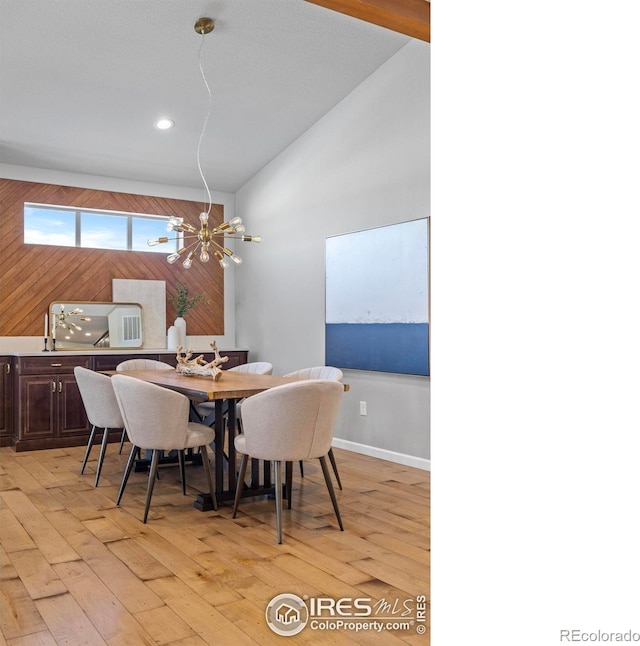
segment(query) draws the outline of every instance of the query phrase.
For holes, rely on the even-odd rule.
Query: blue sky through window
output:
[[[25,206],[24,213],[24,243],[29,244],[38,244],[60,246],[76,246],[75,237],[75,225],[76,217],[75,210],[69,211],[54,209],[37,208]]]
[[[83,212],[81,215],[81,247],[91,248],[114,249],[127,249],[127,217],[111,216]]]
[[[24,244],[34,244],[120,250],[129,250],[169,254],[177,250],[179,241],[171,240],[167,243],[151,247],[147,245],[147,240],[162,237],[176,238],[175,232],[167,232],[167,216],[154,216],[126,213],[90,211],[73,208],[50,208],[44,205],[24,204]],[[131,241],[128,240],[129,223],[131,228]],[[76,228],[79,233],[79,241],[76,245]]]

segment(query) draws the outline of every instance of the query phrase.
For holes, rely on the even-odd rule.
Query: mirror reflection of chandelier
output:
[[[212,101],[212,94],[203,68],[202,57],[204,42],[204,36],[214,30],[214,22],[211,18],[203,17],[198,19],[194,26],[195,31],[202,36],[199,54],[199,67],[201,76],[209,98],[207,111],[197,147],[196,156],[199,173],[208,197],[208,209],[200,213],[200,229],[184,222],[183,218],[171,216],[167,228],[170,231],[178,232],[179,236],[175,238],[163,237],[148,240],[147,245],[152,246],[174,240],[181,240],[182,244],[180,249],[166,258],[171,265],[184,256],[183,267],[189,269],[192,265],[194,258],[198,255],[200,261],[204,263],[209,261],[212,254],[223,269],[230,267],[227,258],[236,264],[240,264],[243,260],[225,245],[224,240],[228,238],[240,240],[246,242],[261,242],[261,236],[245,235],[245,228],[240,217],[236,217],[213,228],[209,228],[208,222],[212,207],[212,200],[210,191],[203,172],[200,157],[200,152],[208,121],[211,113]]]
[[[65,312],[64,305],[61,305],[60,312],[53,314],[55,322],[55,326],[68,330],[70,334],[74,334],[76,330],[80,332],[83,328],[70,318],[73,317],[78,316],[83,313],[82,309],[77,307]],[[91,317],[80,317],[79,321],[91,321]]]

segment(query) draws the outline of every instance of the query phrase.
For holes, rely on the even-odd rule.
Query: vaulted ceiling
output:
[[[110,0],[106,2],[31,0],[0,0],[0,159],[1,163],[184,186],[202,187],[196,160],[196,150],[207,111],[208,97],[199,67],[199,61],[212,93],[211,113],[202,142],[202,169],[211,188],[233,193],[413,38],[428,40],[428,3],[423,0],[180,0]],[[195,20],[205,15],[215,19],[215,30],[205,37],[194,32]],[[159,132],[153,124],[161,115],[174,119],[175,128]]]

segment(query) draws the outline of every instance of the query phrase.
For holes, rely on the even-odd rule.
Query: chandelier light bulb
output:
[[[228,268],[229,264],[228,263],[221,252],[217,250],[214,253],[214,254],[220,265],[223,269],[224,269]]]
[[[167,228],[168,231],[172,231],[177,230],[178,227],[181,226],[184,220],[182,218],[174,216],[171,216],[168,221]]]
[[[192,251],[183,262],[183,267],[186,269],[190,269],[192,265],[194,256],[195,256],[195,251]]]
[[[173,264],[180,258],[180,254],[177,252],[175,252],[167,257],[167,262],[171,264]]]
[[[238,256],[234,254],[233,253],[230,257],[231,260],[236,264],[240,264],[242,263],[242,259]]]
[[[155,246],[159,244],[168,242],[170,238],[166,237],[159,237],[161,238],[154,239],[150,239],[147,241],[147,245],[150,246]]]
[[[241,224],[242,224],[242,219],[239,217],[235,217],[228,223],[231,227],[235,227]]]
[[[200,221],[203,223],[207,223],[209,218],[209,214],[205,212],[202,212],[199,217]]]
[[[206,248],[203,246],[199,257],[200,261],[204,263],[209,261],[210,257],[208,252]]]

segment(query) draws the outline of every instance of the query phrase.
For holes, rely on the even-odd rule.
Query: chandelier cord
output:
[[[214,30],[214,22],[211,18],[201,17],[193,27],[202,37],[198,55],[200,75],[208,94],[208,106],[198,142],[196,154],[198,168],[208,199],[208,210],[200,213],[200,228],[184,222],[184,217],[172,216],[168,218],[167,231],[179,232],[176,238],[165,236],[147,240],[147,246],[152,246],[177,240],[181,241],[182,246],[167,256],[167,263],[173,264],[186,254],[182,264],[185,269],[189,269],[198,250],[200,250],[199,260],[204,264],[210,260],[209,250],[212,246],[213,255],[223,269],[230,267],[227,258],[236,264],[241,264],[242,260],[234,251],[219,243],[215,238],[222,240],[226,238],[238,239],[244,242],[261,243],[262,236],[246,235],[242,219],[237,216],[210,228],[208,222],[212,207],[212,196],[202,168],[201,151],[209,119],[212,113],[213,95],[205,74],[203,60],[204,36]],[[186,243],[184,238],[195,238],[194,242]]]
[[[212,104],[213,100],[212,93],[205,74],[203,64],[203,53],[205,33],[202,33],[202,38],[199,50],[199,68],[201,76],[209,97],[207,110],[197,147],[197,163],[199,172],[207,194],[208,204],[207,215],[210,215],[212,207],[212,199],[210,191],[202,169],[200,154],[201,148],[212,109]]]

